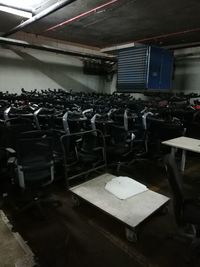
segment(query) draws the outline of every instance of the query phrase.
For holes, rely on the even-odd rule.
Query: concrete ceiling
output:
[[[47,17],[27,27],[24,31],[63,40],[92,46],[101,47],[111,46],[117,44],[135,41],[152,44],[163,45],[172,45],[185,43],[200,42],[200,22],[199,18],[200,10],[200,1],[198,0],[135,0],[120,0],[105,8],[76,20],[52,31],[45,32],[48,28],[72,18],[111,0],[77,0],[77,1]],[[12,15],[4,14],[0,13],[0,31],[5,33],[9,29],[18,24],[23,19]]]

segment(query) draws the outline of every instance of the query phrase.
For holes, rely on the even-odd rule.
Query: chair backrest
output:
[[[10,147],[14,149],[16,149],[16,147],[17,141],[20,136],[21,133],[24,132],[28,131],[33,130],[33,126],[31,121],[29,119],[25,119],[17,118],[18,119],[13,119],[7,120],[4,127],[4,132],[3,130],[5,137],[4,135],[5,143],[4,141],[5,147]]]
[[[36,182],[42,186],[52,182],[54,178],[53,168],[54,166],[52,146],[52,138],[46,137],[41,138],[31,138],[19,139],[17,145],[17,161],[19,181],[20,186],[24,188],[26,187],[26,182],[32,184],[36,183]]]
[[[66,180],[71,180],[92,172],[96,169],[105,168],[106,164],[105,141],[104,137],[101,131],[97,130],[91,130],[83,132],[73,133],[69,135],[63,135],[61,138],[61,142],[63,150]],[[88,163],[89,162],[88,158],[91,154],[95,156],[94,163],[98,163],[95,168],[93,165],[89,166],[86,163],[88,159]],[[83,166],[84,170],[82,168],[80,171],[80,166]],[[84,157],[84,160],[82,161],[81,157]]]
[[[184,201],[184,197],[182,179],[182,175],[181,175],[174,158],[171,154],[167,154],[169,155],[166,155],[164,161],[166,169],[168,175],[168,179],[170,187],[172,192],[173,198],[173,202],[175,215],[177,222],[177,223],[181,223],[182,208],[183,208]]]
[[[122,143],[126,144],[127,138],[128,137],[128,133],[124,128],[114,124],[113,124],[111,125],[110,126],[110,133],[112,141],[113,144],[117,144]]]

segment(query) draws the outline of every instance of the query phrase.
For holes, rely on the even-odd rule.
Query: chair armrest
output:
[[[73,162],[68,164],[64,164],[64,166],[68,168],[76,165],[79,161],[77,160]]]
[[[94,151],[103,150],[105,148],[101,147],[96,147],[92,150]]]
[[[11,165],[15,164],[16,160],[16,157],[10,157],[7,162],[8,165]]]
[[[15,154],[17,152],[13,149],[8,147],[9,148],[4,149],[11,154]]]

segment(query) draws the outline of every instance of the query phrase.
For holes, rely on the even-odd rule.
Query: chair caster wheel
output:
[[[168,214],[169,213],[169,209],[168,206],[165,206],[161,208],[159,212],[160,215],[164,215],[163,216]]]
[[[73,207],[80,207],[80,200],[78,199],[79,198],[73,195],[72,198]]]
[[[136,230],[134,229],[125,228],[126,239],[130,242],[135,243],[138,241],[138,235]]]

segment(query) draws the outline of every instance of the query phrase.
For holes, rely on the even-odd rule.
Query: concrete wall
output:
[[[105,85],[105,81],[104,77],[95,75],[85,75],[83,72],[83,64],[80,58],[31,49],[27,49],[15,47],[6,48],[0,47],[0,90],[3,91],[15,92],[20,93],[22,87],[27,90],[38,89],[56,89],[61,88],[66,90],[83,91],[90,91],[103,92]],[[76,51],[87,52],[96,54],[99,52],[88,48],[76,47],[71,44],[59,43],[54,40],[48,40],[48,38],[37,38],[31,35],[18,35],[19,39],[31,41],[35,43],[42,43],[65,49],[68,49]]]
[[[1,48],[0,46],[0,90],[14,92],[19,92],[23,86],[26,90],[52,88],[62,88],[66,90],[83,91],[91,91],[113,93],[116,89],[117,75],[114,75],[112,81],[107,81],[103,76],[85,75],[83,72],[83,66],[82,62],[79,58],[51,53],[47,52],[13,47],[9,49]],[[200,92],[200,47],[194,47],[196,48],[180,49],[175,51],[175,70],[172,91],[182,92],[186,93],[193,92]],[[81,46],[75,44],[44,37],[32,35],[34,34],[17,33],[13,38],[19,39],[33,43],[49,45],[67,50],[68,49],[81,52],[85,52],[93,54],[101,54],[98,48],[93,47]],[[133,95],[137,98],[143,96],[140,94]]]
[[[176,50],[175,53],[175,71],[173,85],[173,91],[188,93],[193,92],[200,93],[200,47],[193,47],[195,48],[191,48]]]

